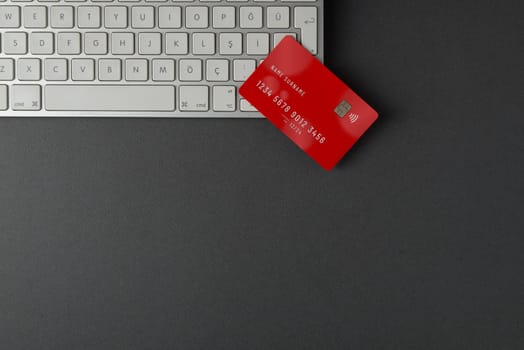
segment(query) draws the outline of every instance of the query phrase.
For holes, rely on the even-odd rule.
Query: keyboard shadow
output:
[[[357,33],[359,29],[347,16],[358,16],[357,10],[351,2],[338,2],[326,0],[324,4],[324,59],[326,66],[330,69],[343,81],[347,84],[379,113],[379,118],[362,137],[341,161],[333,171],[342,170],[355,166],[358,160],[366,156],[366,151],[369,147],[369,143],[377,142],[388,129],[388,125],[394,122],[395,116],[395,108],[381,97],[379,86],[373,84],[365,74],[352,68],[350,57],[353,51],[351,47],[351,39],[349,47],[347,37],[351,38],[351,33]]]

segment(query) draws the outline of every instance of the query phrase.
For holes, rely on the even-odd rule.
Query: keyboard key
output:
[[[47,8],[43,6],[25,6],[23,10],[23,23],[26,28],[45,28],[47,25]]]
[[[262,28],[263,22],[262,23],[263,11],[261,7],[244,6],[240,8],[240,28]]]
[[[153,62],[153,78],[152,76],[153,81],[174,81],[175,77],[175,61],[171,59],[154,59]]]
[[[97,6],[78,6],[78,12],[77,16],[78,20],[78,28],[99,28],[101,24],[100,14],[101,12],[101,8]]]
[[[125,74],[125,79],[128,81],[148,81],[148,61],[144,59],[127,59],[125,63],[126,67]]]
[[[290,27],[290,12],[289,7],[267,7],[267,28],[271,28],[286,29]]]
[[[7,110],[8,106],[8,89],[7,85],[0,85],[0,110]]]
[[[71,67],[71,74],[72,80],[77,81],[90,81],[94,80],[95,76],[94,69],[94,60],[90,59],[73,59]]]
[[[316,55],[318,52],[318,30],[317,7],[295,7],[295,28],[301,29],[301,42],[312,54]]]
[[[123,33],[113,32],[111,36],[111,52],[116,55],[130,55],[134,54],[134,33]]]
[[[8,6],[2,5],[0,8],[0,28],[18,28],[20,25],[20,6]]]
[[[68,79],[68,64],[66,59],[61,59],[51,58],[45,60],[44,79],[48,81],[64,81]]]
[[[104,24],[106,28],[127,28],[127,8],[123,6],[106,6],[104,10]]]
[[[236,88],[233,86],[213,86],[213,110],[219,112],[232,112],[236,110]]]
[[[41,109],[41,102],[40,85],[13,85],[11,88],[10,101],[11,99],[11,107],[13,110],[30,111],[37,111]]]
[[[229,80],[229,60],[221,59],[211,59],[207,61],[206,74],[207,72],[206,80],[213,82],[224,82]]]
[[[180,86],[180,110],[183,111],[195,112],[199,111],[201,112],[209,110],[209,90],[208,86]]]
[[[57,50],[58,54],[67,55],[76,55],[81,53],[81,48],[80,33],[74,32],[59,32],[57,35]]]
[[[247,79],[253,72],[256,68],[256,61],[254,60],[250,60],[243,59],[239,60],[235,60],[233,64],[233,69],[234,81],[239,81],[241,82],[247,80]]]
[[[193,33],[193,55],[211,55],[215,54],[215,33]]]
[[[220,42],[220,54],[225,56],[230,55],[242,55],[242,33],[222,33],[219,40]]]
[[[186,28],[206,28],[209,26],[208,21],[208,15],[209,7],[199,7],[188,6],[186,9]]]
[[[14,79],[14,60],[9,58],[0,58],[0,81],[9,81]]]
[[[30,35],[30,53],[37,55],[49,55],[54,53],[54,34],[47,32],[32,32]]]
[[[161,53],[161,33],[139,33],[139,54],[144,55],[157,55]]]
[[[100,81],[121,81],[121,59],[99,59],[99,68],[98,72]]]
[[[255,107],[250,104],[247,100],[243,99],[241,99],[240,102],[240,110],[243,112],[256,112],[257,110]]]
[[[269,54],[269,34],[265,33],[247,33],[247,55],[265,55]]]
[[[50,23],[52,28],[72,28],[74,22],[73,15],[74,11],[72,6],[54,6],[50,8]]]
[[[179,61],[179,79],[182,81],[192,81],[197,82],[202,80],[202,61],[197,59],[183,59]]]
[[[135,6],[131,8],[132,13],[132,17],[131,26],[134,28],[142,29],[149,28],[153,28],[155,24],[154,7],[150,6]]]
[[[148,112],[175,111],[175,86],[147,85],[47,85],[45,88],[45,105],[47,110],[54,111],[141,111]]]
[[[165,50],[167,55],[184,55],[188,54],[188,33],[166,33],[166,46]]]
[[[277,46],[285,37],[289,35],[296,39],[297,39],[297,35],[294,33],[275,33],[274,35],[273,44],[273,48]]]
[[[4,34],[2,39],[3,43],[3,50],[5,54],[10,54],[19,55],[27,53],[27,34],[23,32],[8,32]]]
[[[107,48],[107,34],[102,32],[89,32],[84,34],[84,52],[89,55],[103,55],[107,54],[108,49]]]
[[[35,81],[40,80],[40,59],[36,58],[25,58],[23,59],[18,59],[17,64],[17,78],[22,81]]]
[[[181,28],[182,24],[181,8],[177,6],[160,6],[158,9],[158,24],[159,28],[170,29]]]
[[[222,29],[231,29],[235,28],[236,24],[236,20],[235,15],[236,12],[235,7],[228,6],[228,7],[221,6],[217,6],[213,8],[213,28]]]

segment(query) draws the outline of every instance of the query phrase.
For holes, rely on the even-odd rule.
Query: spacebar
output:
[[[175,86],[153,85],[46,85],[44,94],[45,102],[45,109],[52,111],[173,111],[175,108]]]

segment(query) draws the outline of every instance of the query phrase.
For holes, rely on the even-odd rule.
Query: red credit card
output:
[[[241,87],[239,92],[245,98],[278,128],[326,170],[331,170],[374,122],[379,114],[374,110],[291,36],[287,36],[271,53]]]

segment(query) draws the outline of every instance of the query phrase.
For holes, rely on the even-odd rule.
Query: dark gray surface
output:
[[[0,349],[520,349],[524,348],[523,165],[524,138],[523,97],[522,5],[520,1],[408,2],[336,0],[327,5],[327,64],[381,113],[381,119],[336,170],[326,174],[264,120],[0,120]]]

